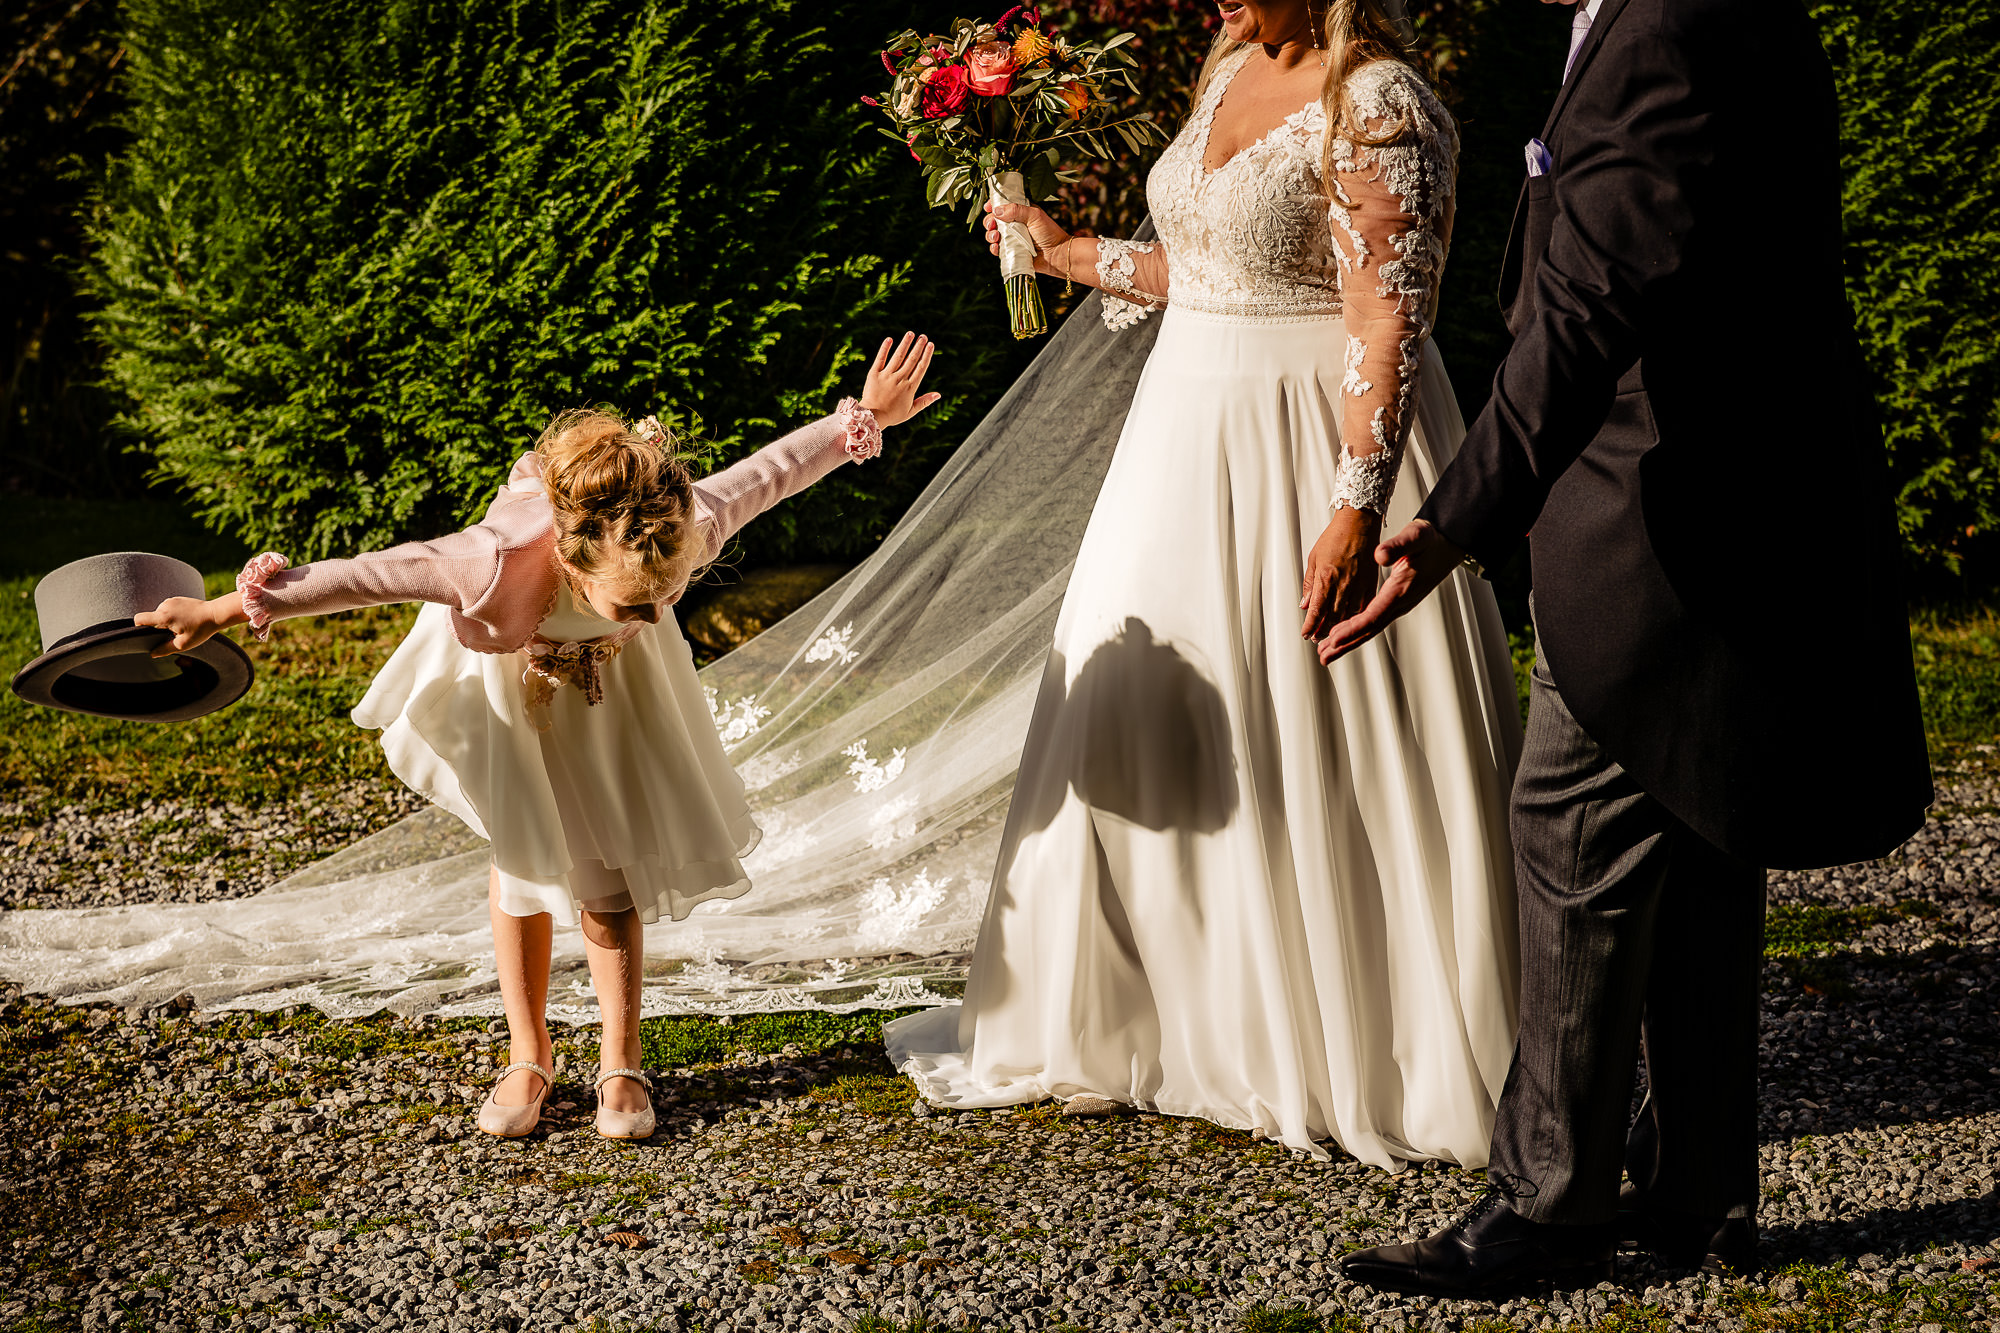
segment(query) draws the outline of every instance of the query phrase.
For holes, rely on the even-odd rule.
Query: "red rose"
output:
[[[1003,96],[1010,92],[1018,66],[1012,45],[1004,40],[994,40],[975,45],[966,56],[971,90],[987,97]]]
[[[922,114],[927,118],[940,119],[951,116],[963,108],[969,96],[967,72],[963,66],[952,65],[930,71],[924,82],[921,103]]]

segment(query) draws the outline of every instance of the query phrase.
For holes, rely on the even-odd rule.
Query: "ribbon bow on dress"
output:
[[[566,684],[579,689],[590,707],[602,702],[603,694],[600,665],[613,659],[644,626],[636,621],[617,632],[594,640],[555,642],[536,635],[525,650],[529,662],[523,677],[528,714],[537,731],[547,731],[551,720],[548,710],[557,689]]]

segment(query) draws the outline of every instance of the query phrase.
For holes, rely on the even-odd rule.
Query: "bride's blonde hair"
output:
[[[663,430],[647,439],[615,414],[595,409],[577,409],[559,413],[544,430],[535,447],[542,458],[544,487],[553,513],[557,553],[565,564],[586,578],[615,586],[635,596],[661,600],[681,589],[702,562],[707,544],[694,523],[693,478],[675,454],[675,440]],[[658,427],[648,419],[649,435]]]
[[[1377,146],[1391,142],[1411,128],[1406,114],[1371,131],[1352,101],[1347,81],[1353,72],[1376,60],[1395,60],[1413,69],[1429,83],[1431,74],[1405,37],[1406,21],[1399,21],[1380,0],[1306,0],[1308,19],[1325,59],[1326,70],[1321,99],[1330,131],[1324,138],[1321,167],[1322,178],[1331,182],[1335,168],[1336,140],[1343,138],[1356,145]],[[1193,105],[1198,107],[1221,60],[1246,45],[1219,33],[1194,88]]]

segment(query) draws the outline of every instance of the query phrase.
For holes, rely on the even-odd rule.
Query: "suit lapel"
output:
[[[1540,137],[1544,143],[1553,143],[1552,132],[1573,91],[1579,84],[1591,59],[1603,41],[1606,33],[1627,4],[1629,0],[1604,0],[1572,68],[1546,121]]]

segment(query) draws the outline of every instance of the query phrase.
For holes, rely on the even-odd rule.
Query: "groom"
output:
[[[1376,635],[1468,558],[1495,567],[1529,534],[1537,646],[1528,729],[1512,802],[1523,962],[1520,1040],[1497,1112],[1488,1195],[1464,1219],[1429,1239],[1350,1255],[1345,1273],[1387,1291],[1480,1298],[1534,1282],[1591,1283],[1609,1277],[1618,1240],[1636,1241],[1675,1265],[1749,1269],[1756,1248],[1758,1015],[1765,867],[1820,867],[1884,855],[1919,827],[1931,798],[1879,432],[1842,287],[1836,109],[1828,64],[1801,0],[1588,0],[1576,4],[1566,81],[1530,158],[1500,286],[1513,341],[1485,409],[1415,521],[1376,551],[1388,572],[1374,601],[1322,643],[1328,661]],[[1637,1052],[1644,1051],[1649,1086],[1635,1124],[1628,1115]]]

